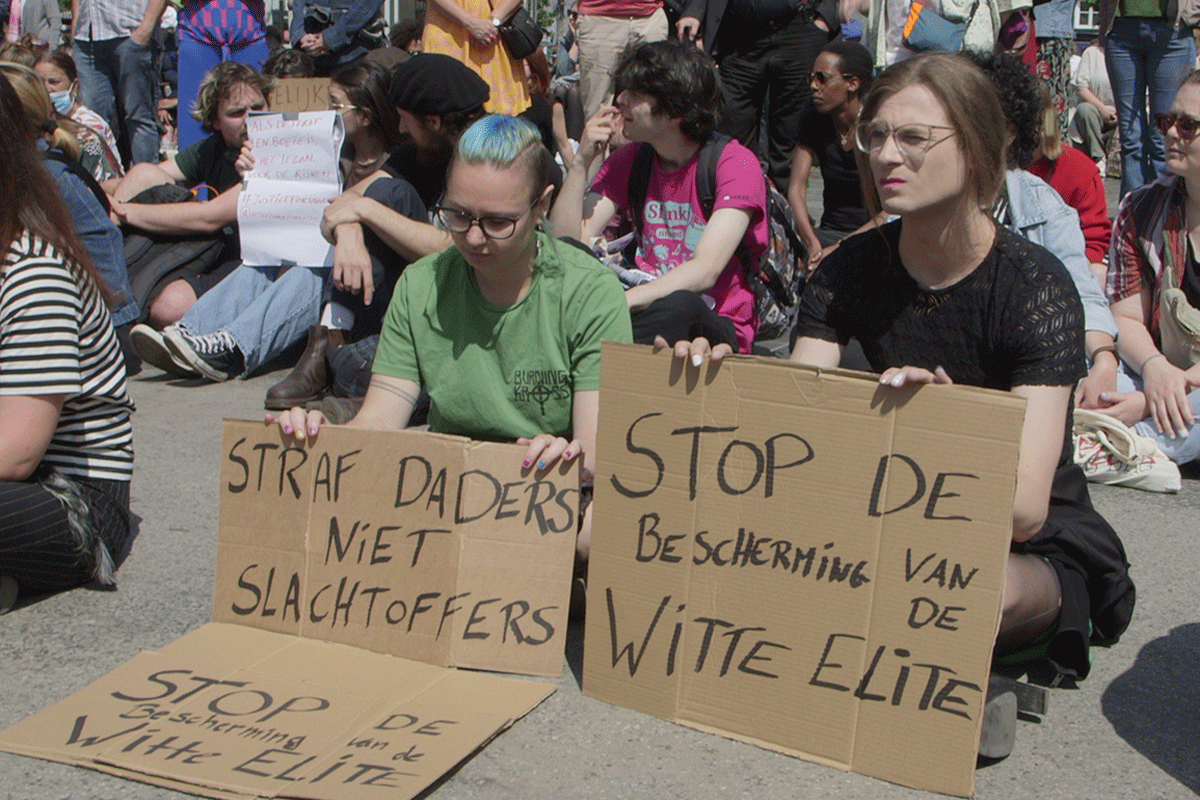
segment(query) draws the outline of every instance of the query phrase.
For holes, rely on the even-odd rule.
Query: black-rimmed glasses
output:
[[[540,201],[540,197],[532,202],[522,214],[515,218],[496,215],[488,215],[476,217],[458,209],[439,204],[434,206],[434,213],[443,227],[450,232],[464,234],[468,232],[474,224],[478,224],[484,236],[494,240],[503,240],[512,236],[518,222]]]

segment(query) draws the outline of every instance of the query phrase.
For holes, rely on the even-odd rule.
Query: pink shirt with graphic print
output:
[[[643,211],[643,225],[636,258],[637,267],[656,277],[690,259],[706,224],[696,184],[699,150],[678,170],[666,172],[653,159]],[[713,210],[729,207],[746,210],[752,217],[742,240],[752,264],[757,264],[768,245],[769,231],[765,213],[766,193],[763,171],[756,157],[737,141],[731,141],[723,150],[717,164]],[[757,324],[753,291],[740,260],[734,255],[713,287],[704,293],[705,300],[717,313],[732,320],[736,329],[741,353],[749,353],[754,340]],[[591,190],[613,200],[621,214],[627,209],[630,172],[640,144],[636,143],[618,149],[601,166]]]

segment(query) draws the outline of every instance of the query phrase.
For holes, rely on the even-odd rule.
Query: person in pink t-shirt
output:
[[[714,63],[700,50],[674,42],[659,42],[641,45],[623,58],[616,68],[617,106],[602,107],[589,121],[551,217],[560,235],[579,235],[586,242],[601,234],[614,217],[627,211],[630,177],[639,150],[647,145],[653,150],[634,263],[625,278],[632,286],[626,292],[637,342],[652,343],[657,335],[670,342],[703,336],[713,343],[723,341],[743,352],[750,352],[757,326],[753,294],[744,264],[757,264],[768,244],[765,179],[757,157],[734,140],[725,144],[717,163],[711,216],[705,216],[697,186],[698,156],[713,134],[720,94]],[[593,162],[618,128],[633,143],[615,151],[599,170],[589,192],[586,186]]]

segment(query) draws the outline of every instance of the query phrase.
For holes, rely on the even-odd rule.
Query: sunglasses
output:
[[[840,76],[836,73],[826,73],[819,71],[810,71],[807,76],[809,84],[816,83],[823,86]],[[844,73],[839,75],[844,79],[848,79],[853,76]]]
[[[1176,129],[1176,134],[1181,141],[1188,142],[1195,138],[1200,130],[1200,119],[1181,113],[1173,112],[1166,114],[1156,114],[1156,121],[1159,129],[1165,136],[1172,128]]]

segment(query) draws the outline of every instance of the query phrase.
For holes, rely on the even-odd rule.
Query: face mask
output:
[[[50,95],[53,105],[58,113],[66,115],[73,104],[69,89],[65,91],[50,93]]]

